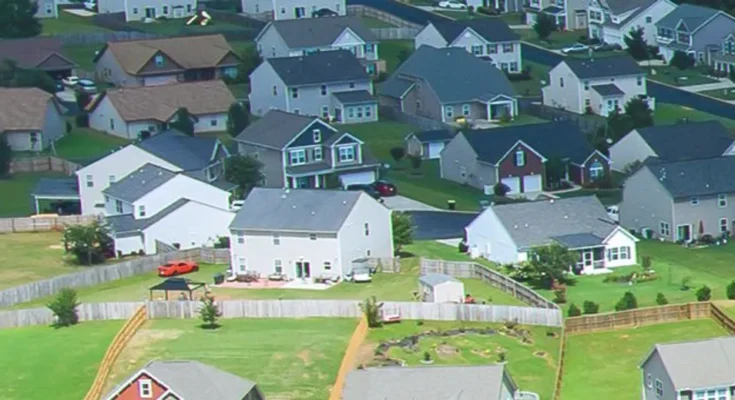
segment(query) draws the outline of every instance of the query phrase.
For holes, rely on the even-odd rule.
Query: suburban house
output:
[[[242,12],[256,18],[269,21],[272,20],[283,20],[324,17],[329,16],[345,16],[347,12],[346,0],[310,0],[306,2],[296,2],[292,0],[241,0],[241,4]]]
[[[641,390],[643,400],[712,399],[719,400],[731,399],[735,386],[733,379],[733,367],[735,367],[735,337],[720,337],[695,341],[663,344],[656,344],[643,360],[640,366],[642,377]]]
[[[102,398],[106,400],[141,399],[194,400],[202,399],[215,400],[262,400],[266,398],[255,383],[246,379],[199,362],[183,360],[156,360],[148,363],[123,381]]]
[[[373,83],[363,64],[348,50],[336,50],[314,53],[303,56],[271,58],[265,60],[250,74],[251,92],[249,96],[251,109],[251,113],[257,116],[261,116],[273,109],[294,113],[320,117],[334,122],[347,123],[373,122],[378,120],[378,110],[377,101],[373,95]]]
[[[105,201],[105,219],[114,242],[115,251],[120,255],[135,254],[142,251],[148,254],[158,253],[160,243],[176,248],[183,249],[205,246],[213,246],[218,237],[229,237],[228,227],[235,215],[230,209],[230,197],[236,185],[220,182],[227,185],[214,185],[181,172],[175,172],[153,164],[148,163],[112,184],[102,191]]]
[[[254,188],[247,197],[242,208],[237,214],[231,225],[231,266],[235,275],[253,271],[264,277],[275,273],[283,275],[288,279],[343,278],[352,275],[353,269],[362,268],[367,258],[392,258],[394,254],[392,234],[391,210],[362,191]]]
[[[556,173],[564,180],[582,185],[609,177],[610,160],[591,146],[576,124],[563,121],[538,124],[531,124],[460,132],[445,146],[440,157],[440,174],[442,178],[481,189],[488,194],[492,194],[495,184],[502,183],[509,189],[508,194],[537,193],[557,183],[547,179],[547,161],[556,160],[563,164],[564,173]]]
[[[412,155],[419,156],[423,159],[439,159],[442,151],[445,147],[455,136],[453,132],[447,129],[441,130],[434,130],[409,133],[405,138],[406,144],[406,153]]]
[[[227,149],[218,139],[211,137],[191,137],[174,130],[170,130],[126,146],[76,171],[81,202],[82,214],[105,214],[106,203],[103,191],[112,184],[147,164],[153,164],[173,172],[181,172],[211,184],[229,186],[229,183],[224,182],[224,161],[230,155]]]
[[[228,109],[236,100],[226,85],[220,80],[207,81],[167,84],[163,85],[110,89],[95,97],[88,107],[90,128],[128,139],[140,139],[142,131],[154,134],[166,129],[168,124],[177,117],[177,111],[184,107],[194,119],[194,133],[221,131],[226,130]]]
[[[549,71],[549,84],[542,88],[543,104],[580,114],[591,112],[605,117],[617,109],[622,110],[629,101],[639,98],[647,102],[649,108],[653,110],[655,106],[655,100],[647,96],[647,84],[645,72],[631,56],[618,56],[591,58],[566,58]]]
[[[64,135],[66,127],[62,109],[54,96],[37,88],[0,88],[0,134],[4,136],[13,151],[41,151],[47,148]]]
[[[633,165],[643,162],[651,156],[663,161],[684,161],[735,155],[735,141],[727,128],[717,121],[707,121],[693,122],[648,127],[633,130],[609,148],[609,153],[615,170],[624,171]]]
[[[58,18],[58,5],[56,0],[37,0],[35,1],[38,6],[35,16],[37,18]]]
[[[328,186],[328,177],[335,176],[343,186],[354,184],[367,184],[375,181],[380,164],[363,142],[348,132],[341,132],[317,118],[293,114],[277,110],[271,110],[263,117],[255,121],[235,138],[240,154],[252,156],[263,164],[262,172],[266,178],[262,186],[276,188],[324,188]]]
[[[638,1],[616,0],[589,0],[588,11],[588,36],[609,44],[617,44],[623,47],[627,47],[624,38],[630,34],[631,30],[643,28],[643,38],[650,45],[656,45],[657,30],[656,25],[660,20],[677,7],[675,3],[669,0],[642,0]]]
[[[197,10],[197,0],[180,0],[168,1],[164,4],[158,2],[147,0],[127,0],[123,1],[115,0],[97,0],[98,13],[124,13],[125,22],[136,21],[166,19],[178,19],[190,17],[196,14]]]
[[[489,206],[465,228],[467,245],[472,257],[483,257],[496,263],[515,263],[527,261],[534,248],[554,244],[561,245],[578,254],[577,264],[569,267],[577,274],[594,274],[610,272],[611,268],[636,264],[636,248],[637,238],[609,218],[606,210],[595,195],[589,196]]]
[[[588,26],[587,14],[588,0],[529,0],[524,4],[526,20],[526,24],[530,25],[534,25],[539,14],[545,14],[553,18],[560,30],[586,30]]]
[[[714,64],[716,55],[723,50],[722,46],[727,43],[726,39],[735,29],[735,17],[722,11],[690,4],[682,3],[657,23],[657,40],[661,54],[666,62],[670,61],[676,51],[680,51],[690,55],[699,63]]]
[[[519,73],[523,70],[521,51],[520,35],[511,30],[503,20],[498,18],[480,18],[478,19],[435,22],[431,22],[422,29],[414,39],[416,50],[424,45],[436,48],[456,47],[461,48],[474,55],[488,60],[504,71],[511,73]]]
[[[149,86],[183,82],[220,79],[237,76],[238,57],[222,35],[206,35],[130,41],[108,42],[95,56],[95,73],[99,79],[117,86],[129,87],[134,86]]]
[[[735,172],[735,157],[722,157],[696,160],[665,162],[650,160],[626,180],[623,189],[623,200],[619,210],[621,225],[640,233],[645,237],[654,237],[679,242],[689,242],[704,235],[720,236],[732,232],[735,225],[735,209],[728,204],[735,204],[735,183],[731,178]]]
[[[427,400],[474,399],[513,400],[518,393],[518,388],[503,363],[495,365],[479,365],[390,367],[378,367],[355,369],[347,375],[342,395],[342,400],[397,400],[418,399]]]
[[[53,79],[58,80],[71,75],[76,64],[64,55],[62,42],[59,38],[51,37],[37,37],[24,39],[4,40],[0,41],[0,63],[11,60],[15,62],[18,68],[29,70],[38,70],[47,72]]]
[[[461,118],[471,121],[484,121],[515,117],[519,113],[515,90],[504,73],[485,60],[479,59],[463,49],[450,47],[439,49],[428,46],[421,46],[405,61],[396,70],[387,80],[380,85],[380,104],[400,111],[404,113],[449,123]]]
[[[370,75],[375,75],[385,70],[385,61],[380,60],[378,54],[378,40],[370,29],[366,28],[358,17],[345,17],[318,18],[272,21],[267,24],[255,39],[258,52],[264,59],[270,58],[302,56],[321,51],[342,50],[347,50],[353,53],[363,64]]]

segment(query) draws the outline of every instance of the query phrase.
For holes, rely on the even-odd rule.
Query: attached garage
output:
[[[358,172],[344,173],[339,175],[340,180],[343,186],[358,184],[369,184],[375,182],[376,178],[375,172],[373,169],[368,171],[362,171]]]
[[[507,177],[509,178],[504,178],[500,181],[510,189],[508,193],[511,194],[515,194],[520,193],[520,178],[518,177]]]
[[[528,175],[523,177],[523,193],[533,192],[537,192],[542,191],[542,175]]]

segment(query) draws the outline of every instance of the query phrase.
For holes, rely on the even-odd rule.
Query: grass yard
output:
[[[466,10],[436,10],[432,12],[455,20],[466,20],[479,19],[490,18],[490,16],[485,14],[474,12],[471,13]]]
[[[365,27],[369,29],[374,28],[393,28],[397,26],[373,17],[363,16],[359,18]]]
[[[0,290],[6,288],[67,273],[76,272],[81,268],[66,262],[64,252],[61,246],[62,234],[58,232],[43,232],[41,233],[30,233],[0,234]]]
[[[239,55],[243,54],[246,50],[255,46],[254,42],[250,41],[229,41],[228,43],[232,48],[235,52],[235,53]]]
[[[83,323],[69,328],[56,329],[46,326],[40,326],[6,329],[0,330],[0,383],[0,398],[7,400],[43,400],[47,399],[72,400],[82,399],[95,378],[98,367],[111,341],[125,321],[96,321]]]
[[[587,36],[588,32],[584,30],[556,31],[551,34],[545,41],[539,39],[534,29],[519,29],[514,31],[521,36],[521,40],[549,49],[560,49],[579,42],[581,36]]]
[[[59,173],[19,173],[13,175],[7,179],[0,179],[0,192],[2,197],[0,201],[0,218],[15,217],[26,217],[34,213],[34,208],[30,195],[41,177],[48,177],[53,178],[66,177],[66,175]]]
[[[523,62],[523,68],[530,68],[531,79],[523,81],[510,81],[518,94],[522,96],[541,96],[541,88],[547,84],[549,80],[549,71],[551,68],[542,64],[536,63],[525,60]]]
[[[216,21],[205,26],[197,25],[186,25],[187,19],[169,19],[165,20],[157,20],[151,23],[147,23],[138,21],[132,21],[127,23],[134,28],[146,32],[154,33],[167,36],[184,33],[194,33],[203,35],[215,32],[218,33],[224,31],[240,32],[248,30],[242,26],[221,21]]]
[[[570,335],[567,340],[567,346],[561,396],[564,400],[580,400],[589,399],[592,392],[596,400],[634,399],[640,396],[642,382],[639,364],[654,344],[704,339],[727,335],[725,331],[711,319],[686,321],[610,331]]]
[[[254,381],[269,399],[326,399],[336,376],[348,342],[357,324],[357,320],[345,319],[230,319],[221,321],[222,327],[216,330],[205,330],[198,327],[199,320],[157,320],[147,322],[120,356],[107,383],[108,390],[152,359],[187,360],[199,361]]]
[[[249,83],[242,83],[240,84],[234,84],[228,85],[229,90],[232,92],[233,96],[237,99],[247,99],[250,92],[250,87]]]
[[[731,129],[735,129],[735,120],[717,116],[704,112],[679,105],[657,102],[654,114],[655,125],[674,124],[685,118],[691,121],[706,121],[715,120],[720,122],[727,127]]]
[[[51,36],[59,34],[97,32],[108,32],[109,30],[94,24],[91,17],[83,17],[68,13],[62,10],[60,10],[58,18],[44,18],[40,19],[42,27],[41,35],[47,36]]]
[[[704,75],[701,69],[694,68],[685,70],[681,70],[675,67],[669,66],[663,66],[661,67],[653,67],[651,72],[649,74],[648,79],[660,82],[674,86],[688,86],[713,83],[719,82],[716,80],[708,77]]]
[[[382,40],[379,45],[379,53],[380,58],[386,61],[387,74],[391,74],[396,69],[400,62],[399,55],[404,50],[410,54],[414,49],[414,40]]]
[[[114,150],[130,143],[130,141],[111,135],[87,128],[82,128],[76,127],[68,134],[55,143],[56,156],[75,162],[85,163],[105,155]]]
[[[435,365],[456,365],[461,364],[480,365],[498,362],[498,355],[501,351],[506,353],[507,366],[513,379],[522,391],[530,391],[539,394],[541,399],[551,399],[556,371],[559,340],[558,336],[546,334],[550,332],[557,334],[558,330],[542,327],[519,327],[528,331],[532,343],[523,343],[520,338],[505,334],[483,335],[471,333],[450,337],[431,337],[421,338],[418,343],[418,349],[409,349],[393,347],[388,351],[387,356],[392,359],[400,359],[412,366],[419,365],[425,351],[430,353]],[[461,328],[490,328],[504,332],[502,325],[492,324],[434,321],[425,321],[420,325],[414,321],[405,321],[398,324],[387,325],[381,328],[370,330],[365,346],[370,348],[360,352],[372,358],[378,343],[395,340],[433,330],[440,331]],[[369,359],[360,361],[370,363]]]
[[[735,101],[735,89],[731,88],[727,89],[721,89],[699,92],[699,94],[717,98],[722,100],[729,101]]]
[[[103,45],[95,44],[93,45],[68,45],[63,47],[64,54],[78,65],[81,70],[92,72],[95,70],[94,59],[96,52],[102,49]]]

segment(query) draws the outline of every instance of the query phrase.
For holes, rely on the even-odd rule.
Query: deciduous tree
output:
[[[23,38],[36,36],[41,33],[42,27],[39,21],[35,16],[38,10],[38,5],[36,1],[30,0],[0,0],[0,38],[6,39]]]
[[[84,265],[91,265],[101,263],[105,261],[105,255],[113,248],[113,240],[109,235],[107,227],[95,221],[87,225],[68,225],[64,228],[63,237],[67,251],[71,253],[75,256],[77,263]]]
[[[650,55],[648,50],[648,46],[644,38],[644,28],[642,27],[631,29],[628,35],[624,37],[624,41],[626,44],[628,53],[636,60],[640,61],[649,59]]]
[[[227,180],[233,183],[237,184],[243,195],[246,195],[254,187],[263,183],[264,175],[262,172],[263,164],[258,160],[251,156],[239,155],[227,158],[225,175]]]
[[[528,270],[533,280],[537,281],[540,286],[547,289],[551,289],[554,282],[564,282],[566,279],[566,272],[578,261],[578,255],[564,247],[557,244],[553,244],[546,246],[534,249],[532,255],[529,257]]]
[[[9,175],[10,167],[12,159],[12,149],[8,143],[5,135],[0,135],[0,178],[4,178]]]
[[[217,321],[221,314],[218,305],[215,303],[214,298],[208,295],[201,298],[201,305],[199,310],[200,318],[202,322],[201,327],[205,329],[215,329],[219,327]]]
[[[540,40],[547,40],[552,33],[557,29],[556,21],[553,17],[543,13],[537,14],[537,18],[533,28],[537,35]]]
[[[229,134],[234,137],[241,133],[249,124],[249,115],[248,111],[244,105],[239,102],[234,102],[230,107],[228,111],[227,129]]]
[[[179,108],[176,113],[173,121],[169,123],[169,127],[190,136],[194,136],[195,125],[196,117],[190,114],[187,108]]]
[[[78,316],[76,308],[79,304],[77,300],[77,293],[74,289],[68,288],[63,288],[47,306],[53,313],[55,317],[55,321],[53,325],[57,327],[64,327],[74,325],[78,323]]]
[[[414,230],[411,218],[408,214],[396,211],[392,212],[392,228],[394,247],[394,252],[399,253],[403,246],[413,243],[413,236]]]

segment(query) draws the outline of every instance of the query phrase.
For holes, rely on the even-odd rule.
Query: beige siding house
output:
[[[37,88],[0,88],[0,134],[4,136],[13,151],[40,151],[46,149],[53,142],[63,137],[66,127],[61,108],[52,95]]]

